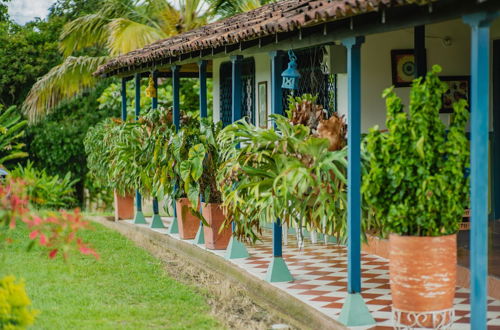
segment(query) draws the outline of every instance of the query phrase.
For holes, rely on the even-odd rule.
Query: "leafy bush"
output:
[[[439,80],[438,75],[442,68],[434,66],[424,79],[421,78],[414,80],[410,95],[409,113],[404,112],[401,99],[394,93],[393,88],[386,89],[383,95],[386,99],[388,133],[381,133],[375,126],[366,137],[367,154],[369,159],[369,169],[363,180],[362,190],[366,200],[373,209],[374,214],[383,225],[383,234],[392,233],[415,236],[437,236],[451,234],[458,231],[468,196],[468,179],[464,173],[469,161],[468,141],[465,134],[465,127],[469,114],[465,100],[461,100],[453,105],[454,113],[451,124],[448,128],[440,121],[439,112],[442,106],[442,96],[448,86]]]
[[[45,170],[39,170],[34,167],[32,162],[28,162],[26,166],[18,165],[9,175],[14,179],[20,179],[27,183],[27,191],[30,203],[35,207],[52,209],[67,208],[74,206],[76,203],[74,187],[76,180],[72,179],[71,173],[69,172],[63,177],[48,175]]]
[[[202,193],[204,202],[209,203],[222,203],[222,198],[221,193],[217,185],[217,173],[218,169],[221,165],[221,160],[217,138],[222,128],[222,121],[215,124],[210,119],[202,118],[200,125],[200,142],[189,149],[188,158],[182,161],[180,165],[181,177],[184,184],[184,189],[191,203],[196,209],[192,210],[193,214],[197,214],[202,218],[204,217],[199,213],[197,208],[199,197]]]
[[[181,125],[181,129],[176,133],[172,133],[169,139],[162,142],[164,144],[162,148],[159,148],[159,154],[155,155],[153,165],[157,167],[156,176],[152,179],[157,182],[157,192],[168,195],[175,199],[184,197],[188,197],[189,185],[199,184],[194,181],[190,180],[186,174],[187,166],[186,161],[189,159],[190,149],[200,142],[200,125],[198,120],[194,120],[190,117],[186,117]],[[199,167],[197,170],[200,171]]]
[[[346,232],[346,149],[327,151],[330,145],[328,140],[311,136],[309,127],[301,125],[293,125],[285,116],[273,115],[277,128],[263,129],[256,127],[241,120],[223,129],[218,140],[222,150],[222,156],[225,161],[219,169],[219,179],[228,221],[233,220],[235,224],[235,233],[241,238],[254,241],[258,238],[262,223],[273,222],[277,219],[289,224],[297,223],[330,235],[344,236]]]
[[[0,104],[0,168],[7,162],[11,160],[23,158],[28,156],[28,154],[21,150],[26,146],[21,141],[25,133],[24,129],[27,123],[18,113],[15,106],[4,109]]]
[[[16,280],[14,276],[6,276],[0,280],[0,329],[13,329],[11,330],[20,329],[18,330],[24,329],[33,324],[38,311],[34,310],[30,308],[31,302],[28,296],[27,296],[24,283]]]

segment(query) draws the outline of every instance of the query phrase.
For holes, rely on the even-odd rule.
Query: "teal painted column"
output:
[[[493,131],[492,154],[493,158],[492,163],[492,180],[493,178],[492,187],[492,207],[493,219],[500,219],[500,93],[493,93]],[[492,69],[493,75],[492,79],[493,85],[493,90],[500,88],[500,40],[493,40],[493,50]]]
[[[157,197],[153,197],[153,215],[150,227],[153,228],[165,228],[165,227],[162,220],[160,215],[159,214],[159,204],[158,199]],[[156,96],[152,98],[152,109],[155,110],[158,108],[158,73],[157,71],[153,71],[152,75],[154,87],[156,91]]]
[[[243,57],[244,56],[238,55],[236,56],[231,56],[232,68],[231,78],[232,88],[232,95],[231,99],[232,107],[232,122],[242,119],[242,88],[241,69]],[[233,259],[244,258],[249,257],[248,251],[242,242],[241,242],[233,235],[231,238],[226,251],[226,259]],[[233,232],[234,230],[234,222],[233,224]]]
[[[173,122],[177,131],[180,129],[180,66],[175,65],[171,67],[172,75],[173,99]],[[175,234],[179,233],[178,228],[178,223],[175,196],[172,196],[172,206],[174,215],[173,220],[169,228],[169,234]]]
[[[140,103],[141,99],[141,74],[136,72],[135,77],[135,118],[136,122],[139,119],[141,107]],[[136,212],[134,222],[134,224],[147,224],[147,223],[143,214],[142,207],[142,197],[139,191],[136,189]]]
[[[273,233],[272,239],[273,243],[273,257],[266,273],[266,280],[269,282],[286,282],[293,281],[293,278],[282,256],[282,250],[283,238],[281,220],[277,218],[272,227]],[[271,66],[271,113],[283,115],[284,114],[282,100],[283,95],[281,86],[282,82],[282,77],[283,59],[284,53],[281,51],[270,52]]]
[[[487,329],[487,290],[488,268],[488,171],[489,164],[488,159],[489,111],[490,87],[490,23],[499,14],[483,12],[464,16],[464,22],[471,26],[471,103],[470,134],[471,138],[470,171],[470,179],[471,191],[470,195],[471,217],[470,269],[471,273],[470,280],[471,293],[470,297],[471,305],[471,328],[475,330]]]
[[[427,70],[426,47],[425,49],[425,25],[422,25],[414,27],[414,47],[415,65],[415,69],[416,77],[425,77]]]
[[[348,94],[348,181],[347,188],[348,192],[347,200],[348,204],[347,209],[347,221],[348,239],[347,243],[348,257],[348,287],[347,298],[344,304],[339,317],[339,321],[348,327],[373,325],[375,322],[368,309],[361,295],[361,193],[360,189],[361,181],[361,153],[360,149],[361,137],[361,45],[364,41],[364,37],[353,37],[342,40],[342,44],[347,48]]]
[[[128,120],[127,119],[127,107],[126,82],[127,82],[126,78],[122,78],[121,83],[121,98],[122,102],[121,107],[121,119],[124,121]]]
[[[200,115],[200,119],[207,118],[207,89],[206,74],[207,60],[202,60],[198,62],[199,72],[199,80],[200,84],[199,101]],[[195,237],[195,244],[205,244],[204,235],[203,223],[204,222],[200,221],[200,225],[197,233]],[[204,199],[202,195],[200,195],[200,201],[204,203]],[[200,214],[202,211],[200,205]]]

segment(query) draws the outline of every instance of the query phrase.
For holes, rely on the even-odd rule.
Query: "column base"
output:
[[[205,244],[204,236],[204,232],[203,225],[200,224],[198,231],[195,237],[194,242],[196,244]]]
[[[288,282],[293,281],[293,277],[290,272],[286,264],[286,263],[282,257],[273,257],[273,258],[268,268],[265,280],[268,282]]]
[[[243,243],[241,243],[238,239],[233,236],[232,236],[226,251],[226,256],[225,254],[226,259],[234,259],[245,258],[249,257],[248,251],[247,250]]]
[[[151,223],[150,228],[155,228],[160,229],[165,228],[165,227],[161,218],[159,214],[154,214],[152,218],[152,222]]]
[[[134,220],[134,224],[147,224],[147,222],[142,211],[136,211],[135,217]]]
[[[178,222],[177,217],[174,217],[172,223],[170,225],[168,232],[170,234],[178,234],[179,232],[178,226]]]
[[[360,293],[349,293],[343,306],[339,317],[338,321],[348,327],[361,326],[368,326],[373,325],[376,323],[368,309]]]

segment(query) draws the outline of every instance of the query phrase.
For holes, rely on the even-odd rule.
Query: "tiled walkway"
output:
[[[333,319],[337,319],[347,294],[347,252],[345,247],[330,243],[311,244],[310,240],[306,239],[305,248],[298,249],[294,235],[289,235],[288,245],[283,247],[283,256],[294,278],[294,282],[284,283],[271,283],[275,286],[315,308]],[[373,255],[362,254],[362,295],[377,324],[373,329],[393,329],[393,324],[391,320],[391,298],[387,260]],[[250,258],[230,260],[235,264],[255,276],[263,280],[272,255],[271,232],[265,231],[263,241],[253,246],[248,247]],[[458,287],[455,299],[455,322],[451,329],[470,329],[469,322],[470,311],[469,290]],[[488,299],[488,330],[500,330],[500,300]],[[208,250],[224,258],[225,251],[214,251]],[[150,229],[162,233],[167,234],[167,229]],[[164,217],[164,222],[167,227],[171,219]],[[178,235],[171,235],[178,240]],[[204,250],[204,245],[197,245]]]

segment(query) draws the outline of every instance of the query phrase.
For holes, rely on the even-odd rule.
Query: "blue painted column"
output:
[[[416,77],[423,77],[426,75],[427,69],[426,51],[425,44],[425,25],[422,25],[414,27],[414,47],[415,65],[415,69]]]
[[[126,121],[127,117],[127,108],[126,83],[126,78],[122,78],[121,85],[121,97],[122,101],[121,108],[121,119],[124,121]]]
[[[231,100],[232,108],[232,114],[231,118],[233,123],[238,120],[242,119],[242,81],[241,76],[242,64],[243,56],[239,55],[235,56],[231,56],[232,68],[231,76],[232,90]],[[226,258],[229,259],[245,258],[249,256],[248,252],[245,246],[236,237],[232,236],[228,245],[226,252]],[[234,222],[232,226],[234,232]]]
[[[135,76],[135,118],[136,122],[139,119],[141,107],[140,103],[141,99],[141,77],[140,73],[136,73]],[[136,189],[136,213],[134,221],[135,224],[147,224],[144,216],[142,210],[142,197],[139,191]]]
[[[288,282],[294,280],[282,256],[282,243],[283,245],[282,227],[280,219],[277,219],[273,224],[273,234],[272,238],[273,242],[273,257],[267,271],[266,278],[267,282]],[[284,52],[280,51],[273,51],[269,53],[271,61],[271,112],[273,114],[284,115],[282,100],[283,95],[281,86],[282,84],[282,78],[281,74],[283,69],[283,62]]]
[[[360,189],[361,181],[361,154],[360,150],[361,136],[361,45],[364,41],[364,37],[353,37],[342,40],[342,44],[347,48],[348,94],[348,165],[347,174],[348,178],[347,189],[347,200],[348,204],[347,209],[347,221],[348,239],[347,243],[348,255],[348,295],[338,320],[348,327],[355,326],[365,326],[375,324],[374,320],[367,308],[361,296],[361,193]]]
[[[173,121],[175,126],[178,131],[180,127],[180,66],[176,65],[175,65],[171,67],[172,73],[173,95]]]
[[[464,16],[464,21],[471,26],[471,110],[470,127],[471,143],[470,166],[471,172],[470,176],[471,194],[470,200],[471,206],[471,247],[470,251],[471,289],[471,328],[475,330],[486,329],[487,315],[487,288],[488,266],[488,168],[489,101],[490,95],[490,23],[498,14],[485,12]]]
[[[203,118],[207,118],[208,114],[207,107],[207,71],[206,73],[207,67],[207,62],[206,60],[202,60],[198,62],[199,70],[199,74],[200,90],[199,97],[200,117]]]
[[[173,122],[175,126],[177,132],[180,128],[180,68],[182,68],[178,65],[171,66],[172,76],[173,98]],[[175,193],[172,197],[172,206],[174,215],[173,220],[169,228],[169,234],[175,234],[179,233],[178,228],[178,223],[176,206]]]
[[[200,119],[207,118],[207,83],[206,78],[207,78],[206,74],[207,60],[202,60],[198,62],[199,72],[199,80],[200,86],[199,99]],[[200,225],[197,233],[195,237],[195,244],[205,244],[204,235],[203,223],[204,222],[200,221]],[[204,203],[203,195],[200,195],[200,202]],[[199,207],[203,208],[203,204]],[[199,210],[202,212],[202,209]]]
[[[153,209],[153,215],[150,227],[153,228],[165,228],[165,227],[162,220],[160,215],[159,214],[159,204],[158,199],[157,197],[153,197],[152,207]],[[153,84],[156,91],[156,95],[152,98],[152,109],[154,110],[158,108],[158,72],[154,70],[152,74]]]

